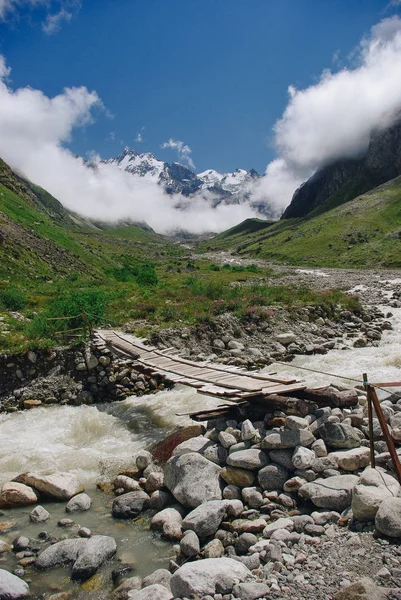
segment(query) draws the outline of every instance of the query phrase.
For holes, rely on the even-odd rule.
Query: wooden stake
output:
[[[375,388],[369,385],[371,396],[372,402],[382,429],[383,433],[385,437],[389,452],[391,456],[395,471],[396,471],[398,481],[401,485],[401,466],[398,455],[396,451],[394,442],[392,438],[380,404],[380,402],[377,396]]]
[[[374,449],[373,428],[373,412],[372,408],[371,387],[368,382],[367,374],[365,372],[363,375],[364,388],[365,387],[367,394],[368,414],[369,430],[370,452],[370,464],[372,468],[375,468],[375,453]]]

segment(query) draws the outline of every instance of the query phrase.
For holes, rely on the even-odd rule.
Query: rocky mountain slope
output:
[[[295,192],[290,204],[285,211],[282,218],[286,219],[303,217],[307,215],[320,213],[353,199],[385,182],[401,175],[401,121],[398,122],[385,130],[377,131],[373,134],[366,154],[360,158],[340,160],[323,168],[317,172]]]
[[[249,199],[249,187],[261,176],[254,170],[247,171],[243,169],[238,169],[232,173],[222,174],[212,169],[197,174],[189,168],[177,162],[170,164],[159,160],[150,153],[139,153],[126,147],[120,156],[104,161],[108,164],[113,164],[137,177],[141,177],[154,182],[163,187],[168,194],[180,194],[187,197],[199,192],[207,192],[212,198],[215,207],[221,203],[230,204],[236,204]]]
[[[308,218],[298,219],[285,218],[275,223],[251,219],[203,243],[200,248],[207,251],[234,249],[239,253],[268,259],[285,264],[333,267],[356,267],[360,268],[373,267],[401,268],[401,176],[351,200],[320,214],[309,213]]]
[[[30,279],[50,280],[77,272],[96,279],[105,277],[105,269],[117,267],[126,261],[128,256],[147,259],[169,247],[169,243],[150,230],[135,224],[130,224],[118,228],[91,222],[65,209],[62,204],[45,190],[25,180],[12,171],[9,166],[0,159],[0,281],[18,280],[21,284],[25,278]]]

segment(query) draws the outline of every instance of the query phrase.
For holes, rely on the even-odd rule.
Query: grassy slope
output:
[[[288,264],[342,267],[401,267],[401,176],[353,200],[331,209],[336,203],[336,198],[331,198],[319,211],[330,209],[323,213],[303,219],[283,220],[254,233],[236,233],[231,236],[220,234],[202,245],[203,250],[235,248],[240,252]]]

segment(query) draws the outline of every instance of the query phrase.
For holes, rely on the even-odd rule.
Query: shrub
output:
[[[8,288],[0,291],[0,302],[6,309],[14,311],[19,311],[23,309],[25,305],[26,301],[25,295],[22,291],[15,288]]]

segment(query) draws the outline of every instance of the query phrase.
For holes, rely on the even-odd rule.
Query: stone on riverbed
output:
[[[368,466],[370,461],[370,451],[368,447],[364,447],[357,448],[330,453],[330,456],[335,459],[337,463],[339,468],[348,471],[354,471],[358,469],[364,468]]]
[[[187,530],[184,535],[180,542],[180,549],[182,554],[187,557],[190,558],[199,554],[200,550],[200,542],[198,537],[194,531]]]
[[[360,521],[367,521],[374,520],[376,514],[382,502],[388,498],[396,497],[401,489],[399,483],[390,475],[381,470],[368,467],[361,475],[359,481],[353,491],[351,508],[355,518]]]
[[[229,466],[225,467],[221,470],[221,477],[227,484],[235,486],[239,488],[250,487],[254,483],[255,477],[255,473],[252,471]]]
[[[268,491],[272,491],[279,490],[283,489],[284,484],[288,478],[289,474],[287,470],[283,467],[277,464],[272,463],[259,471],[258,476],[259,484],[262,489]]]
[[[375,518],[375,525],[377,530],[384,535],[394,538],[401,538],[401,498],[386,498],[380,505]]]
[[[40,553],[36,560],[35,566],[40,569],[44,569],[72,564],[72,579],[85,580],[92,576],[104,562],[115,554],[117,548],[115,540],[108,536],[96,535],[88,539],[81,538],[64,540],[51,545]]]
[[[352,496],[352,492],[358,481],[358,477],[354,475],[339,475],[323,479],[319,479],[305,484],[297,491],[301,496],[312,501],[314,505],[321,508],[325,508],[338,511],[342,511],[351,505]]]
[[[12,508],[26,506],[34,504],[38,501],[38,496],[32,488],[22,483],[14,482],[8,482],[3,485],[0,496],[0,508]]]
[[[201,453],[209,447],[213,445],[213,441],[203,436],[198,436],[189,439],[183,442],[176,446],[172,453],[172,456],[180,456],[192,452]]]
[[[113,484],[115,489],[124,489],[125,492],[136,491],[140,491],[141,489],[140,485],[139,485],[138,481],[130,477],[123,475],[118,475],[115,479]]]
[[[319,427],[317,431],[320,436],[328,446],[335,448],[348,449],[360,447],[361,443],[361,439],[357,432],[357,430],[350,425],[339,423],[326,422]]]
[[[226,513],[228,501],[224,500],[221,501],[215,500],[206,502],[197,507],[185,517],[182,523],[182,526],[184,530],[190,529],[196,533],[199,538],[205,538],[215,534]]]
[[[130,519],[137,516],[150,505],[150,500],[149,495],[142,491],[132,491],[134,492],[129,492],[120,496],[113,501],[112,510],[112,515],[117,518]]]
[[[266,466],[268,462],[268,458],[265,452],[263,452],[257,449],[249,449],[235,452],[229,455],[227,459],[227,463],[229,466],[241,468],[249,470],[258,470]]]
[[[128,600],[173,600],[173,596],[171,592],[166,589],[163,585],[158,584],[154,584],[144,588],[142,590],[138,591],[133,590],[128,593]]]
[[[309,429],[300,429],[298,430],[285,430],[278,432],[272,432],[267,434],[261,443],[261,447],[272,450],[277,449],[283,449],[294,448],[297,446],[302,446],[309,447],[315,440],[315,438]]]
[[[42,475],[34,473],[25,473],[20,475],[13,480],[31,487],[38,491],[42,494],[56,500],[69,500],[74,496],[84,491],[83,487],[78,481],[77,477],[75,475],[68,473],[61,472],[50,475]]]
[[[207,595],[214,595],[215,593],[230,594],[234,586],[238,583],[244,582],[254,579],[249,569],[239,562],[229,558],[218,558],[216,559],[206,559],[185,564],[176,571],[171,580],[171,590],[175,598],[189,598],[193,595],[201,597]]]
[[[7,571],[0,568],[0,600],[18,600],[27,597],[30,593],[29,587],[27,583],[18,577]]]
[[[184,509],[179,505],[174,505],[159,512],[152,518],[151,525],[152,528],[162,530],[165,537],[177,540],[182,538],[182,520],[185,513]]]
[[[38,504],[31,512],[29,516],[31,522],[38,523],[47,521],[50,517],[50,513],[43,507],[39,505]]]
[[[158,569],[143,579],[143,587],[146,587],[157,584],[161,585],[171,592],[170,582],[172,575],[167,569]]]
[[[80,493],[73,497],[67,504],[65,510],[67,512],[86,511],[90,509],[92,502],[90,497],[85,493]]]
[[[234,597],[239,598],[242,600],[256,600],[259,598],[267,598],[270,594],[270,588],[266,584],[262,583],[256,583],[253,582],[249,583],[242,583],[238,584],[234,587],[233,592]]]
[[[179,502],[185,506],[194,508],[209,500],[221,500],[222,496],[222,491],[220,483],[220,478],[221,468],[197,453],[190,453],[177,457],[173,457],[166,463],[164,471],[165,479],[165,484]]]

